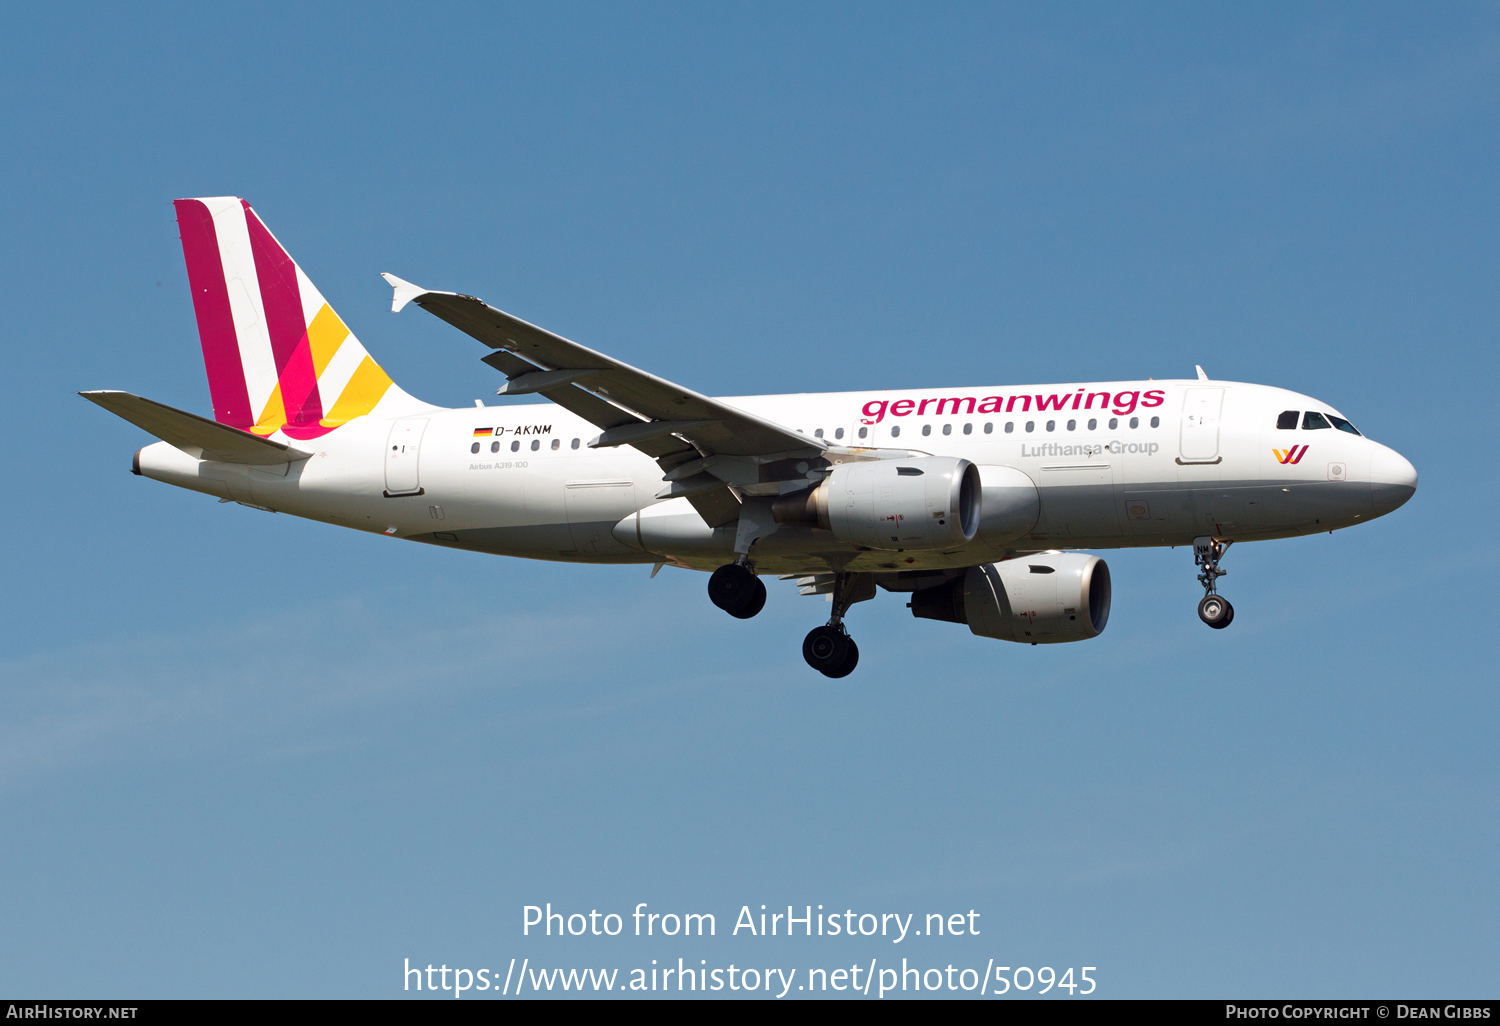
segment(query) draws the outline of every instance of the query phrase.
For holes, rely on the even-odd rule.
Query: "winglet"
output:
[[[1208,376],[1200,365],[1195,365],[1198,380],[1210,380]],[[399,286],[398,291],[399,293]]]
[[[392,274],[383,272],[382,276],[394,289],[392,308],[392,313],[399,313],[408,303],[417,298],[428,293],[428,290],[400,278]]]

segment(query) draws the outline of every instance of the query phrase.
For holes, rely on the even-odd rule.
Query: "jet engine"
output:
[[[980,542],[1004,551],[1008,544],[1024,537],[1036,526],[1040,512],[1040,500],[1035,484],[1029,476],[1015,468],[999,466],[981,466],[982,500],[981,517],[977,536]]]
[[[974,538],[980,522],[982,491],[978,468],[965,459],[929,456],[914,458],[849,463],[834,467],[826,479],[814,488],[782,497],[773,504],[773,516],[777,523],[818,527],[831,531],[839,541],[880,550],[915,550],[940,549],[967,544]]]
[[[1111,585],[1107,564],[1097,556],[1074,553],[1043,553],[972,567],[944,584],[914,592],[910,604],[914,616],[966,624],[974,635],[1030,644],[1055,643],[1086,640],[1100,635],[1107,624],[1111,601]]]

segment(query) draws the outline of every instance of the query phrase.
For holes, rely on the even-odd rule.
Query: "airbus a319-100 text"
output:
[[[1104,631],[1112,602],[1108,566],[1088,549],[1191,545],[1204,594],[1197,613],[1212,628],[1228,626],[1234,610],[1217,589],[1221,559],[1232,542],[1283,538],[1349,527],[1393,511],[1415,492],[1417,473],[1402,455],[1364,436],[1330,404],[1288,390],[1256,384],[1195,379],[711,398],[592,350],[460,293],[426,290],[387,273],[396,313],[412,302],[489,347],[482,361],[505,377],[499,396],[541,395],[548,403],[447,409],[423,403],[402,390],[372,358],[246,202],[223,197],[175,201],[214,415],[211,420],[117,390],[80,393],[162,440],[136,452],[132,469],[140,475],[242,504],[418,542],[491,554],[586,563],[639,563],[707,570],[709,600],[734,617],[752,618],[765,604],[765,575],[794,580],[803,595],[829,595],[832,615],[803,642],[806,662],[831,678],[852,672],[860,654],[844,623],[851,606],[884,590],[906,594],[915,617],[957,622],[981,637],[1031,644],[1085,641]]]

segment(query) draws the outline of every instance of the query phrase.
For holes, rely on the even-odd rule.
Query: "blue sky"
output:
[[[8,520],[0,680],[0,992],[20,996],[398,996],[402,961],[503,969],[511,957],[582,966],[768,959],[766,943],[722,936],[741,904],[983,914],[980,938],[788,941],[773,958],[802,967],[905,956],[926,964],[1097,965],[1101,996],[1494,996],[1500,947],[1494,473],[1474,461],[1495,427],[1499,14],[1492,5],[446,5],[260,5],[233,14],[197,6],[14,6],[0,41],[0,273],[6,285]],[[223,193],[246,196],[375,356],[417,397],[462,406],[497,387],[474,342],[417,311],[393,318],[380,271],[467,293],[709,394],[1188,376],[1199,362],[1215,377],[1278,384],[1321,397],[1415,462],[1422,487],[1396,515],[1340,534],[1234,548],[1223,585],[1238,614],[1224,633],[1201,626],[1189,552],[1113,552],[1115,604],[1106,634],[1084,644],[1023,649],[911,617],[894,595],[854,608],[859,672],[831,683],[801,663],[799,640],[827,609],[779,584],[755,621],[735,622],[708,604],[702,574],[528,563],[410,546],[226,504],[128,475],[143,434],[72,394],[117,387],[203,413],[210,409],[170,199]],[[713,912],[722,924],[714,942],[521,938],[522,905]]]

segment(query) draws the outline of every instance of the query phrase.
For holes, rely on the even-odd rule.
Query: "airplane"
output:
[[[1197,614],[1211,629],[1227,628],[1235,612],[1216,586],[1229,545],[1344,529],[1393,512],[1415,494],[1417,471],[1401,454],[1368,438],[1329,403],[1274,386],[1197,378],[1185,379],[709,397],[547,331],[466,294],[425,289],[388,273],[394,313],[413,303],[488,347],[482,361],[505,377],[497,396],[541,395],[548,403],[442,409],[408,395],[382,370],[244,199],[217,197],[176,200],[175,206],[213,408],[212,420],[118,390],[78,393],[161,440],[134,453],[133,473],[244,505],[425,544],[515,557],[582,563],[672,566],[709,572],[708,599],[733,618],[754,618],[766,601],[765,575],[793,581],[802,595],[826,595],[832,615],[805,637],[802,654],[812,668],[833,679],[849,675],[860,655],[844,620],[852,606],[885,591],[907,596],[913,617],[964,624],[976,636],[1033,645],[1084,641],[1102,634],[1113,595],[1107,563],[1086,550],[1191,545],[1203,595]]]

